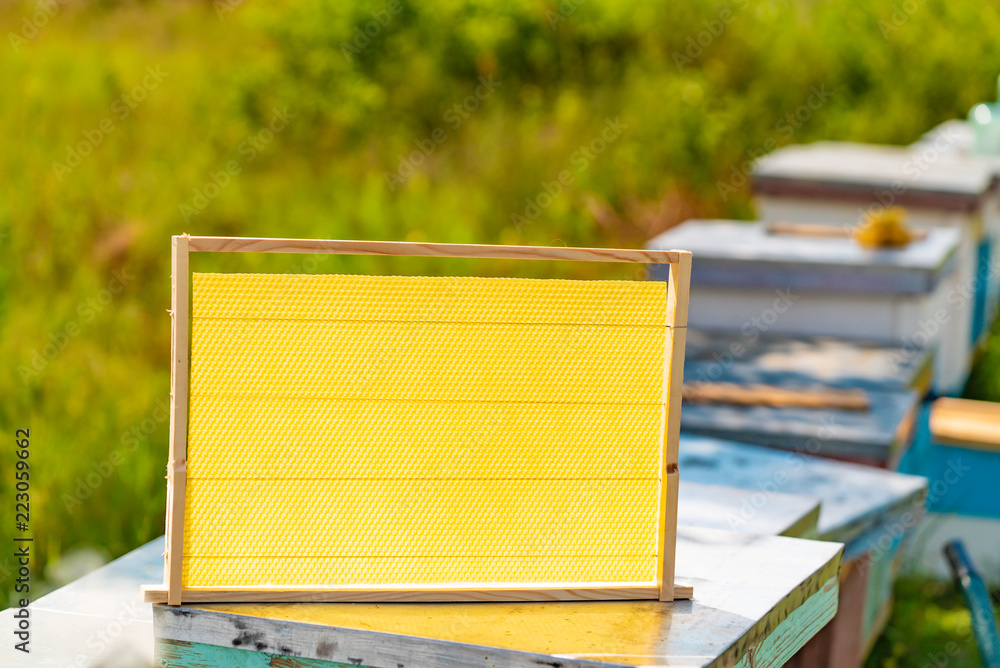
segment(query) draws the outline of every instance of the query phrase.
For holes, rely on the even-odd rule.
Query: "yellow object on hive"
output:
[[[854,233],[854,238],[860,245],[870,248],[898,248],[906,246],[914,239],[906,222],[906,211],[903,207],[893,206],[868,213],[860,226]]]
[[[183,576],[184,587],[484,584],[652,583],[656,581],[666,337],[666,286],[657,282],[536,280],[503,278],[193,274],[190,391]]]

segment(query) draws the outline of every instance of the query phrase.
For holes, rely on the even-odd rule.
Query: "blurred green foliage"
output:
[[[94,546],[112,558],[162,533],[167,426],[157,406],[168,394],[170,234],[396,239],[494,243],[634,245],[688,216],[752,216],[742,164],[770,146],[825,138],[902,143],[992,97],[1000,59],[1000,9],[987,3],[877,0],[749,0],[648,3],[640,0],[373,0],[142,2],[104,2],[4,3],[0,11],[6,35],[0,47],[0,124],[8,130],[0,147],[0,357],[5,361],[0,379],[0,500],[12,500],[14,429],[31,427],[32,525],[38,577],[68,549]],[[241,261],[282,271],[366,271],[390,266],[382,259],[288,257]],[[0,591],[12,592],[10,557],[0,557]],[[413,262],[399,270],[464,271],[468,268]],[[831,96],[817,109],[801,110],[816,89]],[[622,128],[612,140],[598,142],[610,121]],[[199,269],[222,266],[228,259],[199,258]],[[276,112],[288,120],[278,133],[269,127]],[[8,546],[13,527],[4,519],[0,541]],[[553,186],[565,170],[570,185]],[[722,197],[720,183],[738,187]]]
[[[959,590],[952,583],[934,582],[909,578],[900,578],[893,589],[896,597],[892,614],[884,632],[875,644],[866,663],[868,668],[895,668],[904,666],[962,668],[978,668],[983,665],[971,626],[971,615]],[[994,609],[1000,615],[999,593],[993,591]]]

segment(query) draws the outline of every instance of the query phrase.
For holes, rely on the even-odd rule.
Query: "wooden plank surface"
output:
[[[179,608],[153,606],[157,639],[295,655],[288,665],[302,658],[380,667],[414,666],[441,667],[506,665],[514,667],[558,664],[564,668],[634,665],[733,666],[750,655],[754,666],[778,666],[834,615],[840,552],[837,544],[682,527],[678,531],[677,579],[697,583],[696,596],[690,603],[649,601],[572,603],[408,604],[244,604],[186,605]],[[777,628],[782,633],[768,643]]]
[[[730,404],[687,404],[683,410],[681,428],[688,433],[734,440],[793,451],[809,452],[822,456],[868,463],[883,467],[892,466],[901,456],[906,444],[901,438],[910,429],[915,416],[917,398],[909,392],[871,392],[872,411],[866,412],[837,409],[818,409],[795,407],[746,406]]]
[[[767,224],[766,229],[767,233],[772,235],[801,236],[823,238],[852,238],[855,226],[843,226],[821,223],[785,222],[779,221]],[[927,238],[928,231],[924,229],[908,230],[912,240],[919,241]]]
[[[692,382],[684,385],[683,398],[685,402],[696,403],[722,403],[744,405],[763,405],[776,407],[834,408],[847,410],[866,411],[872,407],[865,391],[858,389],[815,388],[799,389],[789,389],[774,385],[756,384],[743,384],[720,382]]]
[[[248,237],[220,237],[190,236],[190,251],[195,252],[254,252],[404,256],[530,260],[556,260],[597,262],[676,263],[685,257],[690,258],[690,252],[674,250],[651,250],[528,246],[505,245],[460,244],[381,241],[252,238]]]
[[[237,665],[249,668],[269,668],[280,665],[286,668],[345,668],[362,665],[355,660],[348,663],[309,658],[293,657],[272,652],[243,649],[244,641],[237,637],[233,642],[240,642],[240,647],[225,647],[179,640],[159,639],[155,640],[155,656],[171,668],[198,668],[232,666]],[[811,596],[795,609],[770,633],[757,644],[749,648],[735,666],[739,668],[758,668],[783,665],[794,656],[802,645],[802,639],[829,626],[831,601],[828,590]],[[547,666],[566,668],[587,666],[636,665],[645,657],[624,657],[613,664],[600,660],[570,659],[559,657],[525,655],[506,662],[508,668]],[[483,654],[481,664],[474,660],[468,663],[449,662],[449,657],[442,655],[437,665],[458,666],[480,665],[495,667],[496,656],[488,648]],[[671,665],[699,665],[683,661],[698,661],[693,657],[684,657]],[[832,578],[825,585],[826,590],[836,588],[836,581]],[[256,642],[254,638],[247,636],[247,641]],[[364,657],[347,657],[361,661]],[[468,661],[467,657],[461,657],[460,661]]]
[[[931,405],[929,421],[931,434],[935,441],[943,445],[957,445],[994,452],[1000,452],[1000,403],[949,398],[939,398]]]
[[[866,651],[863,635],[863,621],[866,603],[866,590],[868,579],[867,554],[843,563],[840,575],[840,587],[837,616],[814,636],[788,664],[788,668],[856,668],[863,664]]]

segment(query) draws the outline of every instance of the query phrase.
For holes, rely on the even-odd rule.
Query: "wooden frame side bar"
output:
[[[172,237],[171,288],[171,310],[172,326],[171,357],[171,386],[169,450],[167,474],[166,558],[165,578],[166,600],[170,605],[180,605],[182,601],[183,530],[185,501],[189,354],[189,238],[185,235]]]
[[[678,466],[678,451],[683,383],[683,373],[691,263],[691,253],[679,252],[678,262],[671,263],[667,291],[667,333],[666,342],[669,348],[665,357],[664,382],[664,406],[662,420],[662,434],[660,480],[661,509],[658,528],[660,561],[657,565],[657,577],[660,587],[660,601],[671,601],[678,597],[690,598],[693,594],[689,588],[674,588],[679,473]]]
[[[251,252],[405,256],[499,259],[645,263],[662,264],[679,262],[684,251],[665,250],[607,249],[560,247],[400,242],[392,241],[320,240],[224,237],[189,237],[190,252]]]

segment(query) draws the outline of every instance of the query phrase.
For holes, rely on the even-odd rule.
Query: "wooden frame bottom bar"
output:
[[[659,588],[652,585],[624,585],[604,587],[584,586],[574,588],[531,587],[461,588],[298,588],[268,587],[235,589],[218,587],[204,588],[185,588],[180,591],[182,603],[264,602],[275,603],[306,602],[436,602],[523,601],[654,600],[660,599]],[[163,585],[148,585],[142,587],[144,603],[167,603],[167,588]],[[693,595],[693,586],[674,585],[674,599],[690,599]]]

